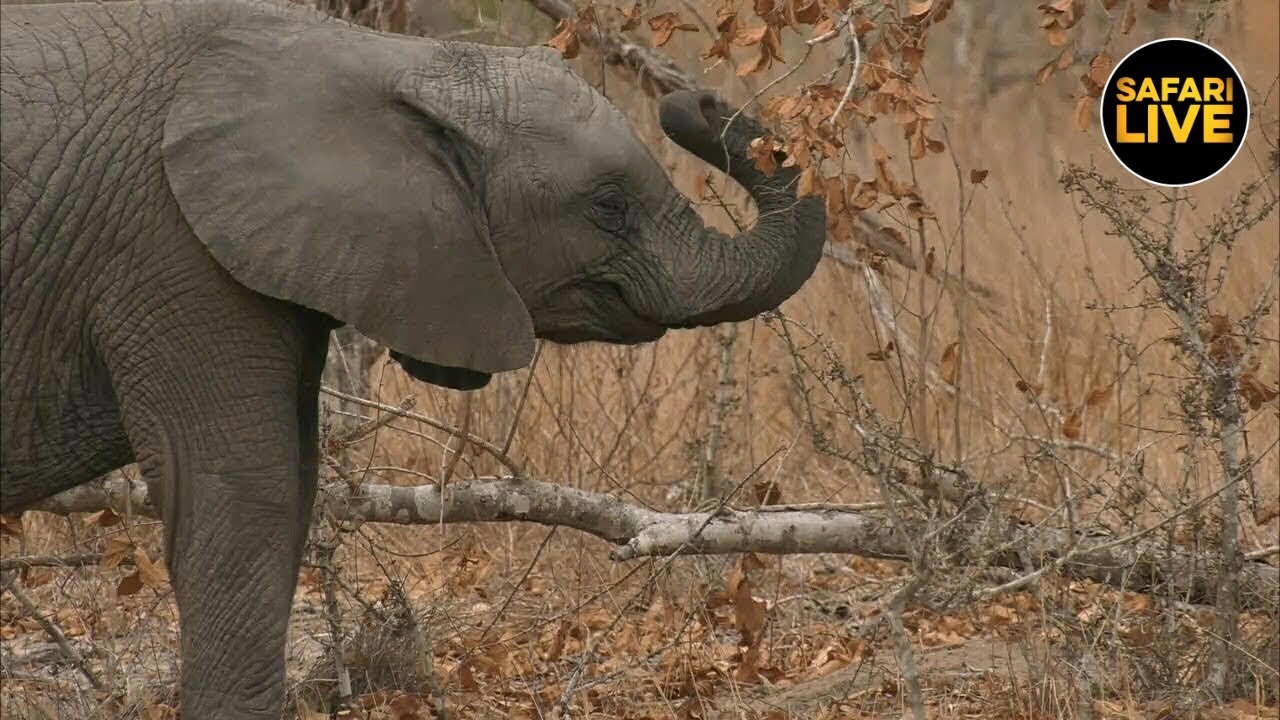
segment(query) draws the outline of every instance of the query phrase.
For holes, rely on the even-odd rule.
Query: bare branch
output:
[[[411,525],[444,523],[525,521],[580,530],[620,546],[612,553],[615,561],[674,554],[701,555],[752,552],[770,554],[841,553],[884,559],[907,560],[913,543],[930,533],[925,522],[905,521],[899,533],[882,515],[858,506],[810,504],[801,509],[737,509],[725,506],[713,512],[668,513],[644,509],[614,496],[538,481],[507,477],[459,482],[442,491],[436,485],[402,486],[368,483],[353,490],[344,483],[328,484],[320,496],[333,520]],[[1047,566],[1066,575],[1145,592],[1169,583],[1190,602],[1212,602],[1216,596],[1218,563],[1211,557],[1140,538],[1120,543],[1109,538],[1073,537],[1064,529],[993,522],[968,534],[974,542],[949,549],[956,563],[996,565],[1031,572]],[[104,483],[82,486],[38,504],[33,509],[61,514],[96,511],[109,506],[118,513],[126,513],[121,498],[131,498],[135,513],[155,517],[158,513],[148,501],[145,483],[115,478]],[[1280,570],[1264,562],[1245,562],[1240,570],[1241,603],[1244,608],[1273,608],[1280,604]],[[992,538],[982,536],[999,527],[1007,528],[997,540],[1007,549],[994,555],[982,550]],[[1065,559],[1063,548],[1073,548]]]

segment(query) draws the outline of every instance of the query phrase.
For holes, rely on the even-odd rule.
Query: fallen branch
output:
[[[577,529],[617,545],[612,558],[620,561],[649,556],[722,554],[750,552],[769,554],[843,553],[883,559],[906,560],[913,539],[927,535],[926,523],[904,522],[902,533],[895,532],[884,516],[857,506],[810,504],[801,509],[764,507],[751,509],[725,508],[718,512],[669,513],[651,510],[624,502],[618,497],[540,481],[515,478],[483,478],[439,488],[435,485],[407,486],[364,484],[352,489],[345,483],[328,484],[320,496],[326,513],[339,522],[369,522],[408,525],[430,525],[440,523],[522,521]],[[1121,545],[1108,538],[1072,537],[1067,529],[1006,525],[1010,529],[1000,541],[1009,550],[993,555],[981,553],[976,544],[951,549],[956,563],[996,565],[1030,573],[1056,563],[1063,574],[1142,592],[1172,586],[1174,595],[1190,603],[1211,603],[1216,596],[1216,562],[1210,557],[1141,538]],[[116,478],[79,487],[47,500],[31,509],[61,514],[98,511],[108,507],[122,515],[128,511],[122,502],[127,497],[135,513],[156,518],[156,510],[148,501],[145,483]],[[1268,610],[1280,604],[1280,570],[1264,562],[1246,562],[1240,574],[1243,607]],[[1072,548],[1070,558],[1062,560],[1063,548]]]

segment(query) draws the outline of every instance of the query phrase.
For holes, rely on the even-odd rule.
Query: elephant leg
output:
[[[172,333],[153,327],[147,349],[136,348],[112,375],[127,429],[143,474],[158,496],[166,528],[166,556],[180,613],[182,717],[206,719],[280,718],[285,698],[285,651],[289,616],[317,478],[317,391],[327,343],[327,330],[284,318],[277,310],[253,317],[223,306],[223,319],[208,317],[208,325],[193,331],[190,319],[176,323]]]

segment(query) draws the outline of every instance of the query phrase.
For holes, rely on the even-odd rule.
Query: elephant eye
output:
[[[620,232],[625,224],[627,209],[626,197],[617,188],[606,187],[594,194],[592,202],[596,222],[600,227],[608,232]]]

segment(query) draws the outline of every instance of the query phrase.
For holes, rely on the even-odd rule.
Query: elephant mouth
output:
[[[625,299],[621,289],[611,282],[581,279],[563,290],[564,298],[570,302],[556,303],[547,309],[547,323],[535,333],[540,337],[561,344],[574,344],[593,341],[629,345],[655,341],[664,335],[668,328],[639,314]],[[565,323],[555,321],[562,313],[556,312],[555,305],[576,309],[563,313]],[[589,309],[587,313],[582,312],[583,306]]]

